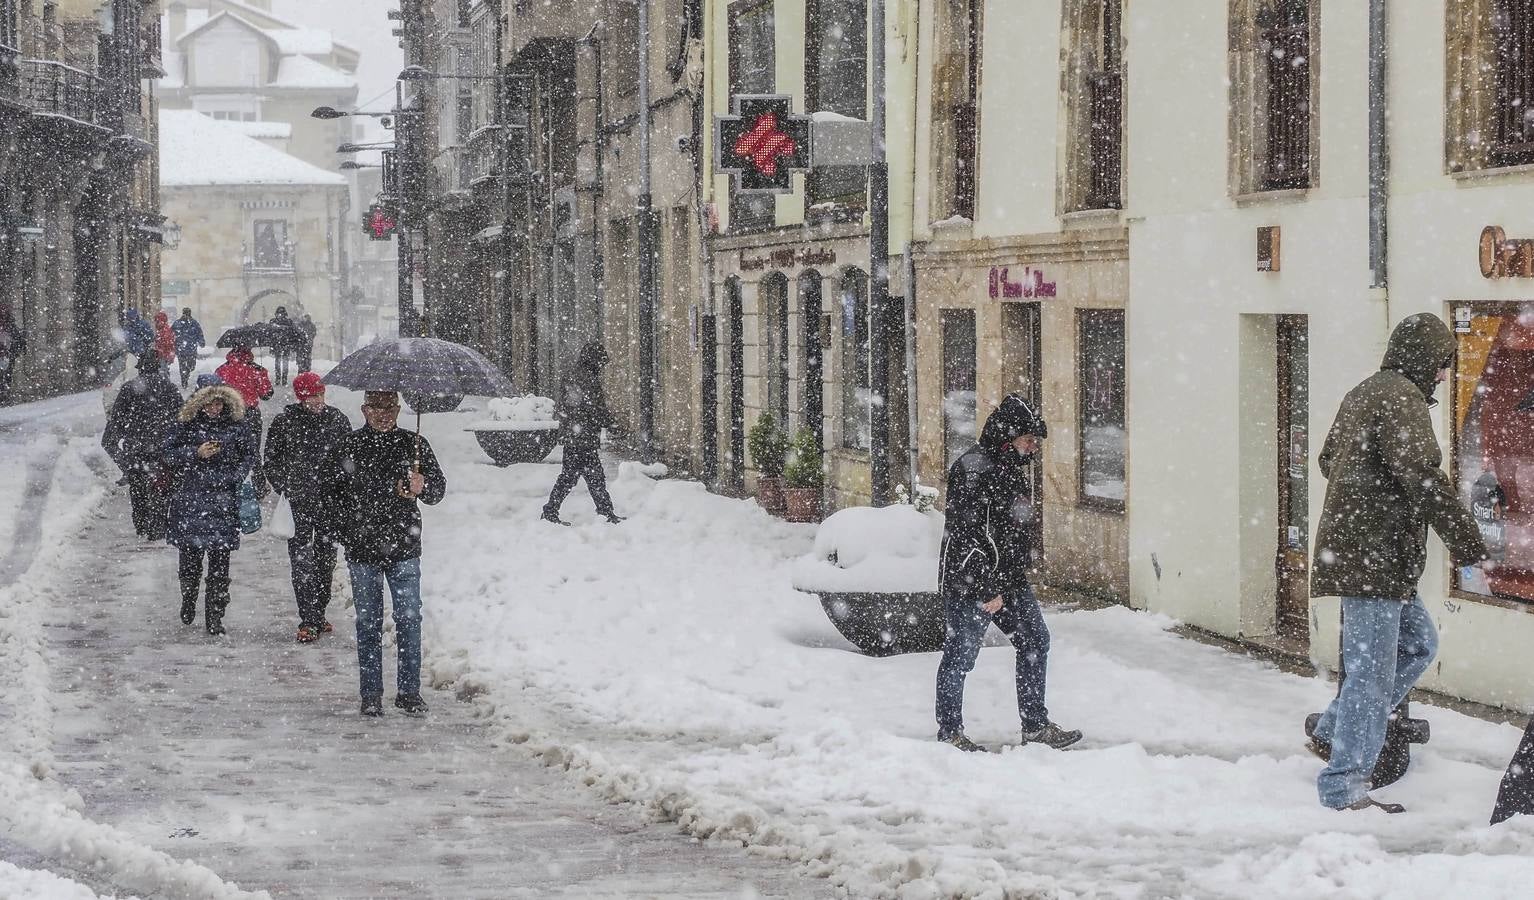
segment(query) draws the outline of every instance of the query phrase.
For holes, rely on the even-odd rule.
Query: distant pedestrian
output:
[[[208,635],[224,635],[222,621],[230,599],[230,553],[240,546],[239,486],[250,472],[257,456],[245,421],[245,406],[238,392],[225,384],[201,388],[182,406],[165,447],[163,459],[171,469],[175,484],[170,502],[167,541],[180,550],[181,621],[188,625],[195,619],[199,582],[205,579],[205,622]]]
[[[170,327],[168,314],[162,310],[156,312],[154,318],[154,351],[162,366],[167,367],[176,360],[176,343],[175,336]]]
[[[299,614],[297,642],[309,643],[334,629],[326,618],[337,548],[326,524],[324,465],[352,430],[347,415],[326,403],[325,386],[314,372],[301,372],[292,381],[297,400],[274,418],[268,431],[264,459],[264,473],[274,490],[289,500],[295,527],[294,536],[287,541],[293,586]]]
[[[1456,566],[1485,565],[1488,555],[1475,519],[1459,500],[1451,481],[1441,467],[1442,456],[1429,412],[1437,385],[1446,378],[1457,345],[1447,326],[1435,315],[1424,313],[1405,318],[1393,331],[1380,369],[1345,395],[1317,462],[1328,483],[1316,537],[1311,596],[1339,596],[1342,604],[1341,662],[1344,674],[1339,693],[1312,729],[1312,749],[1330,760],[1317,781],[1320,803],[1334,809],[1405,811],[1399,804],[1382,804],[1369,796],[1369,779],[1384,744],[1389,716],[1432,662],[1438,643],[1437,630],[1417,591],[1426,561],[1427,528],[1441,536]]]
[[[273,396],[274,390],[270,377],[266,369],[255,362],[252,351],[244,347],[235,347],[226,356],[226,362],[217,368],[216,373],[223,382],[237,391],[245,405],[245,423],[252,433],[256,455],[256,468],[251,479],[259,497],[264,497],[267,489],[260,461],[263,433],[263,419],[260,406],[261,401],[269,399]]]
[[[197,362],[199,349],[206,345],[204,334],[199,322],[192,316],[192,309],[183,307],[180,317],[171,326],[175,339],[176,356],[178,361],[181,386],[186,389]]]
[[[309,314],[305,313],[296,325],[303,337],[297,347],[297,369],[301,372],[312,371],[313,348],[317,335],[317,327]]]
[[[579,480],[584,478],[598,514],[614,525],[625,520],[614,511],[600,459],[601,431],[614,425],[614,418],[607,404],[602,383],[602,373],[611,358],[601,343],[593,342],[583,346],[576,362],[562,383],[555,413],[560,423],[560,441],[563,446],[562,468],[541,514],[542,520],[568,526],[559,516],[561,505]]]
[[[292,337],[292,342],[279,342],[273,346],[274,372],[277,386],[286,385],[289,380],[289,367],[299,334],[294,323],[289,316],[285,306],[278,306],[270,324],[286,329]]]
[[[155,330],[135,308],[130,307],[120,311],[119,320],[123,335],[123,344],[127,351],[136,358],[154,353]]]
[[[409,715],[424,715],[428,707],[420,695],[421,635],[421,515],[418,503],[435,504],[444,499],[446,480],[429,443],[422,436],[397,429],[400,401],[393,391],[367,391],[362,409],[366,424],[342,439],[325,471],[331,521],[346,551],[355,607],[362,715],[381,716],[383,687],[382,647],[383,587],[386,581],[391,594],[397,646],[397,690],[394,705]]]
[[[9,403],[11,399],[13,380],[20,358],[25,350],[25,341],[22,333],[15,321],[8,306],[0,304],[0,405]]]
[[[963,695],[966,676],[973,668],[988,627],[993,623],[1008,635],[1015,650],[1015,683],[1023,743],[1039,743],[1060,750],[1081,740],[1081,731],[1064,729],[1050,721],[1044,699],[1050,636],[1027,573],[1040,563],[1042,552],[1033,535],[1036,502],[1028,464],[1038,453],[1047,434],[1047,425],[1038,413],[1018,395],[1012,394],[987,418],[978,443],[956,459],[948,474],[944,535],[940,554],[939,588],[945,604],[947,632],[936,680],[936,712],[939,739],[965,751],[984,750],[963,731]]]
[[[102,446],[123,473],[128,485],[134,529],[138,535],[152,541],[165,541],[171,476],[163,461],[164,446],[182,405],[182,396],[170,382],[155,356],[147,355],[138,359],[139,376],[125,384],[114,400],[102,438]]]

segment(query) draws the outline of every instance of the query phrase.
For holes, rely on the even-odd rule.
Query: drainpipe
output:
[[[1389,147],[1387,82],[1389,49],[1387,35],[1388,19],[1385,0],[1370,0],[1368,62],[1369,102],[1368,121],[1369,217],[1369,262],[1371,274],[1370,297],[1381,302],[1384,315],[1385,335],[1389,335],[1391,324],[1388,289],[1388,235]]]
[[[870,468],[871,504],[876,507],[886,505],[890,498],[888,412],[890,361],[888,341],[890,327],[889,268],[889,176],[886,152],[886,93],[885,0],[872,0],[869,30],[871,49],[872,106],[871,125],[872,162],[868,168],[870,199],[870,274],[869,292],[871,416]]]
[[[905,353],[907,398],[908,456],[908,488],[914,504],[919,474],[918,409],[916,354],[916,310],[917,296],[916,271],[911,236],[914,232],[917,213],[916,165],[918,140],[914,101],[911,128],[911,154],[910,213],[904,250],[905,274]],[[920,45],[921,0],[914,0],[912,20],[917,27],[912,34],[911,55],[913,63],[913,100],[920,96],[919,80],[921,76]]]
[[[651,28],[649,10],[650,0],[638,0],[639,66],[638,98],[639,110],[639,192],[637,208],[639,275],[638,308],[639,372],[638,420],[641,460],[654,462],[654,408],[656,381],[656,268],[655,217],[652,202],[651,154],[650,63]]]

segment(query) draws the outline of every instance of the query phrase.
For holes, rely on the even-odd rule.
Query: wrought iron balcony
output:
[[[37,114],[58,116],[93,125],[100,124],[106,93],[102,79],[85,71],[55,61],[27,59],[20,61],[21,77],[21,98],[23,105]]]

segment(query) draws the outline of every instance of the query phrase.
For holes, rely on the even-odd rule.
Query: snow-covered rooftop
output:
[[[297,88],[355,88],[357,84],[355,78],[339,70],[305,56],[292,55],[281,57],[276,77],[268,85],[272,87]]]
[[[290,139],[292,134],[292,124],[287,122],[269,121],[228,121],[222,123],[234,129],[251,138],[266,139]]]
[[[208,185],[345,185],[347,181],[339,173],[326,171],[272,147],[242,132],[242,127],[219,121],[190,110],[161,110],[159,117],[161,184],[168,187]]]

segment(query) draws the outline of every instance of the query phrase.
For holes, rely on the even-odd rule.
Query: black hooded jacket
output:
[[[610,357],[602,344],[593,342],[583,346],[576,363],[571,369],[562,383],[556,414],[560,424],[560,440],[566,449],[590,450],[599,448],[602,429],[612,427],[615,421],[608,407],[602,384],[602,371]]]
[[[336,536],[346,548],[348,562],[374,565],[393,564],[420,557],[422,520],[418,503],[437,504],[446,493],[446,479],[429,443],[412,432],[396,428],[385,432],[364,425],[339,440],[325,467],[324,482],[330,497],[326,510],[327,532]],[[418,454],[425,487],[419,498],[398,495],[398,488],[413,468]]]
[[[140,367],[143,374],[125,384],[114,401],[102,439],[103,448],[118,466],[126,472],[159,463],[163,447],[182,405],[182,396],[165,376],[158,363]]]
[[[295,509],[313,516],[325,502],[326,488],[323,478],[324,465],[336,446],[352,432],[351,425],[346,415],[334,407],[327,406],[319,413],[311,412],[301,402],[288,405],[272,422],[267,432],[263,473],[277,491],[288,498]]]
[[[1047,426],[1037,412],[1018,395],[1008,395],[987,419],[978,444],[956,459],[948,474],[944,534],[940,558],[939,586],[945,597],[983,602],[1028,585],[1027,572],[1042,554],[1031,529],[1035,517],[1033,492],[1027,461],[1007,444],[1022,434],[1047,437]]]

